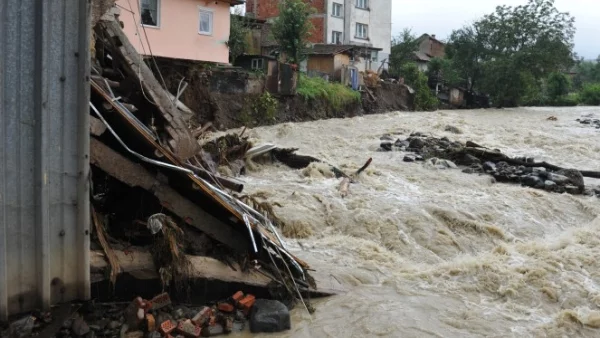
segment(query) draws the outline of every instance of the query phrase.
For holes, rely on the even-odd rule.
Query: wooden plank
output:
[[[118,55],[112,55],[122,60],[123,67],[129,78],[139,80],[144,92],[156,105],[159,111],[167,122],[166,129],[170,136],[175,142],[173,153],[181,159],[188,159],[197,153],[199,146],[194,138],[193,138],[181,113],[171,99],[167,90],[163,88],[150,69],[144,62],[122,30],[120,23],[116,21],[103,21],[101,25],[112,39],[110,42]]]
[[[235,271],[229,266],[213,258],[208,257],[187,255],[192,267],[190,275],[190,278],[198,278],[228,282],[236,282],[256,286],[265,287],[272,281],[269,278],[255,271],[242,272],[240,267],[234,263]],[[120,265],[123,272],[131,273],[143,279],[150,279],[159,278],[155,268],[152,256],[148,251],[138,250],[129,250],[126,252],[119,250],[114,250]],[[95,273],[103,271],[109,266],[106,257],[102,251],[92,251],[90,257],[90,264],[91,272]]]
[[[245,272],[235,263],[233,264],[235,271],[229,266],[215,259],[210,257],[186,255],[192,267],[190,276],[193,280],[197,278],[239,283],[260,287],[267,287],[272,280],[263,274],[252,270]],[[155,279],[159,278],[151,254],[147,251],[139,249],[128,249],[128,251],[114,250],[121,267],[122,272],[126,272],[139,279]],[[349,291],[331,275],[325,273],[321,274],[317,273],[314,277],[319,288],[317,290],[311,289],[299,288],[303,293],[307,293],[314,297],[323,297],[342,294]],[[90,264],[91,274],[96,277],[94,282],[102,281],[106,279],[106,275],[103,271],[109,266],[106,257],[102,251],[96,250],[92,250],[90,256]]]
[[[182,167],[184,167],[184,163],[169,151],[147,135],[141,127],[128,118],[125,112],[117,105],[112,101],[110,97],[100,86],[93,82],[90,82],[92,90],[103,97],[122,117],[124,122],[128,124],[136,130],[146,141],[150,145],[160,153],[172,164]],[[188,177],[205,193],[222,206],[236,218],[242,225],[243,219],[242,214],[232,206],[221,198],[216,192],[212,190],[203,182],[192,174],[187,174]],[[276,244],[278,241],[275,236],[251,221],[251,227]],[[307,263],[293,255],[291,255],[296,262],[306,269],[310,267]]]
[[[177,215],[191,225],[205,233],[212,238],[239,252],[246,252],[249,248],[249,244],[245,238],[230,227],[181,195],[169,186],[161,182],[151,173],[142,166],[130,160],[113,150],[93,137],[90,142],[90,163],[96,166],[114,178],[132,187],[140,187],[154,194],[165,208]]]
[[[101,136],[106,130],[107,129],[103,122],[96,118],[92,116],[90,116],[90,133],[95,136]]]

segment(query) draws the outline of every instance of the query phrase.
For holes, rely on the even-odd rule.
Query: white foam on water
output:
[[[278,336],[287,337],[595,337],[600,336],[600,246],[600,201],[595,198],[548,193],[507,184],[492,184],[489,177],[463,174],[458,170],[434,170],[417,163],[403,163],[403,152],[376,152],[380,136],[387,133],[402,139],[416,131],[463,142],[469,140],[514,156],[530,156],[561,166],[592,170],[600,168],[600,131],[578,123],[574,120],[589,113],[600,117],[600,108],[577,107],[564,109],[531,108],[413,113],[403,112],[256,128],[247,132],[255,143],[272,143],[282,147],[300,148],[299,153],[318,157],[348,172],[356,170],[371,156],[374,162],[355,184],[351,184],[349,196],[341,198],[337,189],[339,182],[322,166],[316,164],[305,170],[292,170],[284,166],[256,165],[248,174],[246,188],[248,193],[266,192],[270,201],[282,205],[273,209],[294,230],[283,233],[300,237],[287,239],[294,253],[309,261],[323,279],[342,283],[351,291],[347,294],[316,301],[316,312],[310,320],[301,308],[293,310],[293,329]],[[447,125],[457,126],[463,133],[455,134],[444,131]],[[545,120],[556,115],[558,122]]]

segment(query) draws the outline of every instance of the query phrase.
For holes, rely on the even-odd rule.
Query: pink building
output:
[[[151,50],[153,55],[163,57],[222,63],[228,63],[228,48],[226,44],[229,38],[230,24],[230,6],[242,4],[244,0],[116,0],[117,5],[121,8],[120,20],[124,22],[124,31],[139,53],[145,55],[149,55]]]

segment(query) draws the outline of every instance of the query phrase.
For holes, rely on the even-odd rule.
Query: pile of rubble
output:
[[[589,125],[596,128],[596,129],[600,129],[600,119],[591,118],[587,118],[579,119],[579,118],[575,120],[580,123],[585,125]]]
[[[464,173],[473,174],[488,174],[494,177],[497,182],[514,183],[533,188],[546,190],[552,192],[561,193],[595,195],[600,197],[600,187],[586,187],[584,183],[584,177],[600,178],[600,172],[563,168],[544,162],[535,162],[534,158],[520,157],[509,157],[497,149],[488,149],[470,141],[464,143],[452,141],[446,137],[440,138],[432,137],[419,132],[411,134],[407,139],[396,139],[388,134],[381,137],[380,151],[402,151],[411,153],[404,156],[404,162],[411,162],[422,161],[427,166],[439,169],[457,169],[462,166]]]
[[[136,297],[131,303],[109,303],[97,304],[90,302],[66,308],[65,316],[53,318],[50,313],[35,313],[11,324],[9,328],[2,336],[15,337],[46,336],[65,337],[114,337],[137,338],[186,337],[190,338],[201,337],[209,337],[245,331],[248,325],[251,333],[268,332],[279,332],[291,329],[290,314],[288,308],[282,303],[276,300],[256,299],[255,296],[238,291],[232,296],[208,306],[174,305],[168,293],[162,293],[149,300]],[[53,319],[61,321],[52,325]]]

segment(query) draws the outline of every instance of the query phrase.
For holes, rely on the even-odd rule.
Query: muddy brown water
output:
[[[351,173],[371,157],[374,163],[350,189],[350,195],[342,200],[337,189],[340,181],[323,165],[315,165],[303,170],[291,170],[287,167],[254,164],[245,179],[248,193],[265,193],[270,201],[281,204],[274,209],[286,223],[284,234],[292,251],[309,262],[323,276],[322,285],[340,283],[348,289],[348,293],[314,302],[317,311],[310,317],[300,306],[293,310],[293,329],[273,337],[600,337],[600,201],[596,198],[554,194],[507,184],[493,184],[488,176],[467,175],[458,170],[436,170],[412,163],[403,163],[403,152],[376,152],[381,134],[390,133],[403,138],[416,131],[460,141],[471,140],[516,156],[530,156],[562,166],[583,169],[600,169],[600,130],[577,123],[574,119],[591,114],[600,117],[600,108],[581,107],[564,109],[541,108],[414,113],[406,112],[263,127],[248,132],[255,143],[273,143],[283,147],[298,147],[301,153],[321,158]],[[446,125],[457,126],[463,134],[445,132]],[[559,121],[545,120],[553,114]],[[585,184],[599,184],[588,179]]]

